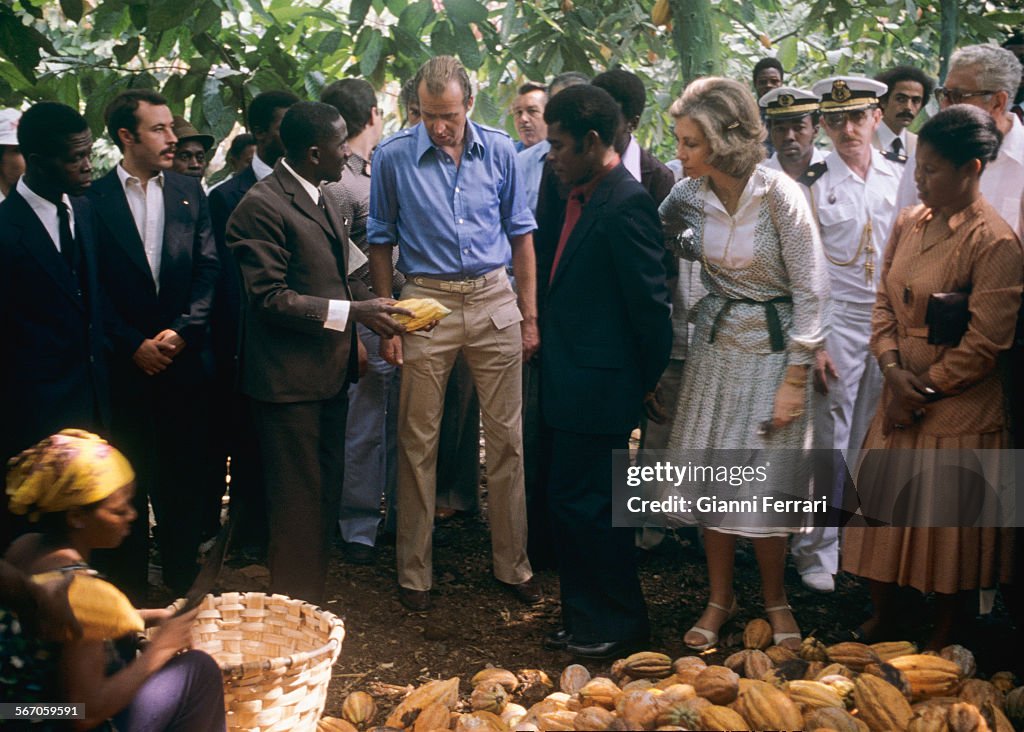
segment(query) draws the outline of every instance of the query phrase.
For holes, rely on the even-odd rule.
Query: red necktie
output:
[[[574,188],[571,192],[567,202],[563,226],[554,257],[549,278],[549,286],[553,279],[568,239],[580,217],[584,201],[583,195],[580,188]]]

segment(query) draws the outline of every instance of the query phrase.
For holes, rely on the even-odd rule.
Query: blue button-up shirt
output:
[[[532,211],[536,215],[540,183],[542,177],[543,167],[550,149],[550,144],[547,140],[543,140],[517,153],[517,167],[522,187]]]
[[[432,143],[423,124],[399,132],[381,143],[374,154],[367,238],[369,245],[399,244],[398,270],[406,274],[476,277],[506,265],[510,255],[509,238],[530,233],[536,228],[534,217],[517,178],[514,148],[508,134],[467,120],[466,134],[460,165]]]

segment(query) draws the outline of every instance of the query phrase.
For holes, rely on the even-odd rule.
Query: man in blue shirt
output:
[[[400,601],[416,612],[429,608],[432,581],[431,530],[435,506],[437,447],[445,385],[457,353],[464,353],[479,394],[488,460],[489,517],[496,577],[526,603],[541,600],[527,556],[521,420],[521,364],[539,348],[533,242],[534,218],[517,182],[514,150],[508,134],[467,120],[473,96],[466,70],[456,58],[440,55],[423,64],[416,77],[422,123],[382,142],[375,153],[368,224],[371,275],[375,291],[387,291],[392,277],[391,247],[401,241],[398,268],[408,278],[401,297],[433,297],[454,312],[432,329],[381,340],[381,355],[392,364],[404,366],[399,409],[398,504],[397,559]],[[505,267],[510,245],[519,298],[509,284]]]

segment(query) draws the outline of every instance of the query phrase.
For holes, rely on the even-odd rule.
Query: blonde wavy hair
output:
[[[707,77],[692,81],[668,110],[675,120],[686,116],[700,127],[708,143],[710,153],[706,163],[726,174],[738,178],[747,178],[765,157],[764,142],[766,135],[753,95],[744,85],[736,81],[720,77]]]

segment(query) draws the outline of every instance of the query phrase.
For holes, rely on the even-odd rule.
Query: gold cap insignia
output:
[[[852,97],[852,93],[844,80],[838,80],[833,83],[832,87],[831,96],[834,101],[843,102],[847,101]]]
[[[778,96],[778,105],[781,107],[788,107],[792,106],[795,102],[795,97],[790,94],[782,94]]]

